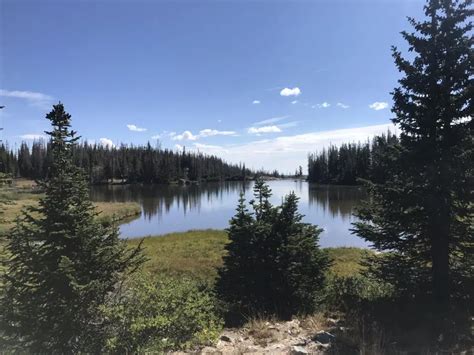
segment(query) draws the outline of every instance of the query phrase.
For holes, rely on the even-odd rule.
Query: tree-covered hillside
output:
[[[398,137],[390,132],[376,137],[370,142],[362,143],[350,143],[342,144],[340,147],[332,146],[317,153],[310,154],[308,158],[308,180],[312,182],[326,184],[332,184],[353,185],[358,183],[358,179],[364,179],[376,182],[384,182],[386,177],[387,151],[393,145],[398,143]]]
[[[73,158],[76,166],[83,168],[92,184],[112,182],[137,183],[169,183],[181,179],[201,181],[209,181],[227,179],[234,179],[238,180],[247,178],[253,173],[244,165],[228,164],[218,157],[204,154],[184,151],[180,152],[153,147],[149,144],[144,146],[122,145],[118,147],[112,147],[84,142],[74,147]],[[11,149],[6,145],[0,145],[0,172],[9,174],[16,177],[39,179],[45,178],[51,162],[51,151],[49,143],[37,141],[30,146],[23,142],[18,150]]]

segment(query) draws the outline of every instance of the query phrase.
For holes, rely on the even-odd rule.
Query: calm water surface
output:
[[[94,201],[104,201],[121,202],[134,201],[139,203],[142,208],[142,216],[120,227],[121,235],[125,238],[133,238],[151,235],[158,235],[172,232],[211,228],[218,229],[227,228],[229,219],[234,215],[240,192],[244,190],[245,196],[249,201],[252,197],[253,182],[226,182],[222,183],[209,183],[198,186],[136,185],[100,186],[92,187],[91,196]],[[351,246],[364,247],[368,246],[363,240],[350,234],[351,223],[356,219],[351,215],[354,209],[366,195],[364,189],[359,187],[325,186],[310,184],[302,181],[286,180],[268,182],[273,193],[271,202],[275,204],[281,203],[283,197],[293,190],[300,199],[299,204],[300,213],[305,214],[304,221],[315,224],[324,229],[320,239],[321,247]]]

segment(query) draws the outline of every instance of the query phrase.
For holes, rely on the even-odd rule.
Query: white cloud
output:
[[[37,92],[25,91],[20,91],[16,90],[12,91],[0,89],[0,96],[19,99],[23,99],[27,101],[30,105],[38,107],[42,109],[47,109],[52,105],[53,97],[42,93]]]
[[[144,132],[148,130],[145,128],[141,128],[133,124],[127,124],[127,128],[131,131],[138,132]]]
[[[20,135],[20,138],[26,140],[36,140],[45,139],[48,137],[42,134],[23,134],[25,135]]]
[[[102,145],[109,148],[115,147],[115,146],[112,140],[107,138],[100,138],[99,141],[100,145]]]
[[[285,88],[280,91],[280,95],[283,96],[287,97],[290,96],[298,96],[301,94],[301,90],[297,87],[293,88]]]
[[[337,106],[344,109],[348,109],[350,106],[339,102],[338,104],[337,102]]]
[[[227,136],[234,135],[237,133],[234,131],[221,131],[213,129],[204,129],[199,132],[198,137],[201,138],[220,135]]]
[[[209,154],[223,153],[227,153],[229,151],[224,148],[220,146],[214,145],[210,145],[198,143],[194,143],[194,147],[201,151],[201,150],[204,151]]]
[[[262,102],[259,100],[253,100],[252,104],[259,104]]]
[[[153,136],[150,138],[156,140],[161,138],[161,135],[158,134]]]
[[[197,136],[193,135],[192,132],[188,131],[184,131],[182,134],[176,135],[172,135],[172,140],[179,140],[177,141],[186,140],[194,140],[198,139]]]
[[[203,138],[214,136],[220,136],[218,135],[227,136],[236,135],[236,131],[221,131],[213,129],[205,129],[200,131],[197,135],[195,135],[190,131],[185,131],[181,134],[178,135],[174,134],[171,135],[171,139],[174,140],[179,140],[177,141],[185,140],[194,141]]]
[[[368,138],[385,133],[389,128],[393,133],[397,133],[397,130],[393,124],[388,123],[386,124],[328,131],[312,132],[290,136],[284,136],[268,139],[264,139],[242,144],[236,144],[221,146],[212,146],[200,145],[199,150],[203,152],[220,156],[230,162],[236,163],[245,162],[248,167],[257,169],[263,167],[268,170],[278,169],[283,172],[293,172],[295,168],[300,165],[304,167],[307,163],[307,154],[310,152],[319,151],[332,144],[337,146],[349,142],[365,142]]]
[[[276,133],[281,132],[281,130],[278,126],[274,125],[270,126],[252,127],[248,128],[248,133],[253,134],[272,133]]]
[[[386,109],[388,107],[388,103],[386,102],[375,102],[371,104],[370,103],[369,108],[370,108],[377,111],[379,110]]]
[[[291,117],[287,115],[288,116],[283,116],[275,117],[267,119],[253,123],[253,126],[268,125],[274,123],[279,122],[285,119]]]
[[[179,151],[183,151],[184,149],[184,147],[183,146],[179,144],[175,144],[174,148]]]
[[[298,100],[295,100],[290,103],[292,104],[297,104],[298,102]]]
[[[283,128],[294,127],[298,125],[299,121],[292,121],[290,122],[289,122],[281,124],[278,125],[279,128]]]
[[[320,108],[327,108],[331,106],[328,102],[323,102],[323,103],[316,105]]]

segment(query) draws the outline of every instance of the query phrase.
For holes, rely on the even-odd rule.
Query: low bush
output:
[[[391,297],[393,290],[390,284],[385,284],[362,275],[358,274],[359,275],[347,276],[332,276],[327,278],[326,293],[326,305],[330,310],[337,311],[348,312],[360,307],[367,302]]]
[[[222,322],[215,307],[216,303],[212,291],[207,287],[189,279],[176,279],[170,278],[155,280],[145,274],[127,283],[121,293],[109,301],[103,309],[106,318],[105,337],[106,351],[117,353],[158,352],[169,350],[187,349],[200,344],[210,344],[216,340],[222,328]]]

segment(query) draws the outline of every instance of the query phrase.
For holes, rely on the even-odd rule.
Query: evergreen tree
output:
[[[404,59],[398,49],[392,48],[397,67],[403,74],[399,87],[393,91],[395,117],[392,121],[401,128],[400,147],[391,149],[384,166],[389,169],[385,184],[371,185],[371,201],[359,213],[360,222],[355,224],[355,232],[368,241],[378,250],[391,252],[372,260],[371,270],[374,274],[396,285],[400,293],[411,295],[430,295],[442,309],[446,309],[451,297],[461,295],[467,297],[473,294],[473,262],[474,210],[472,185],[474,173],[473,102],[473,73],[474,61],[472,30],[472,1],[430,0],[425,7],[426,21],[420,22],[409,19],[415,29],[414,33],[402,33],[409,46],[409,50],[415,53],[413,60]]]
[[[62,104],[57,104],[46,117],[51,123],[53,130],[47,133],[51,138],[52,163],[49,168],[48,179],[40,184],[46,195],[39,202],[39,206],[26,211],[7,238],[8,242],[6,249],[10,255],[2,282],[3,291],[0,306],[1,330],[26,349],[34,353],[70,353],[99,351],[100,347],[100,325],[99,309],[107,295],[114,290],[123,275],[139,266],[143,260],[141,246],[133,250],[127,249],[125,242],[120,240],[117,227],[105,227],[94,220],[97,214],[89,199],[87,183],[81,170],[72,163],[72,149],[78,138],[70,128],[70,115],[66,113]]]
[[[243,195],[241,195],[235,216],[231,219],[228,231],[230,242],[226,247],[227,253],[224,257],[224,266],[218,271],[217,292],[230,308],[232,316],[259,314],[276,315],[283,318],[288,318],[297,313],[311,312],[315,308],[318,291],[323,287],[324,273],[328,265],[328,259],[318,246],[318,241],[321,230],[311,225],[301,222],[302,217],[297,210],[297,198],[293,193],[286,197],[282,205],[275,207],[270,204],[271,190],[262,180],[257,180],[254,187],[255,200],[250,202],[253,208],[253,214],[247,210]]]

